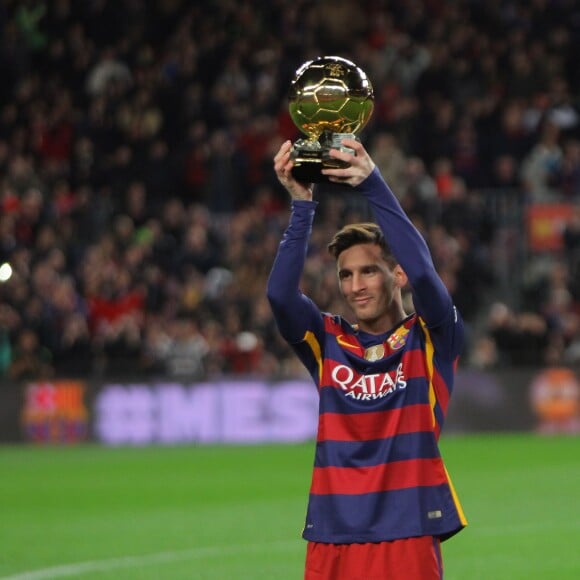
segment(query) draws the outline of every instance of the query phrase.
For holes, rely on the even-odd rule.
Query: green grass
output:
[[[40,578],[133,579],[289,580],[302,578],[305,543],[300,539],[313,455],[313,444],[249,447],[107,448],[86,446],[66,448],[0,447],[0,578],[35,580]],[[468,528],[443,545],[447,580],[580,579],[580,437],[543,438],[529,435],[443,437],[442,447],[448,466],[470,524]]]

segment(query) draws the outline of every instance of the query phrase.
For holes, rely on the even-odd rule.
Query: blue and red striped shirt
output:
[[[379,335],[365,333],[341,317],[322,312],[299,288],[317,202],[293,201],[290,222],[281,242],[268,283],[268,295],[279,329],[310,373],[319,391],[319,420],[312,482],[303,537],[310,541],[329,543],[351,543],[376,542],[427,535],[446,539],[466,525],[465,517],[440,454],[438,443],[453,385],[454,372],[464,339],[463,322],[435,269],[425,241],[404,213],[393,193],[376,170],[357,189],[368,199],[392,252],[408,276],[416,311],[386,333]]]

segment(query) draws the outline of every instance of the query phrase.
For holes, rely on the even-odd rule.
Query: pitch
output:
[[[299,538],[306,505],[314,444],[235,447],[111,448],[88,446],[66,448],[0,447],[0,537],[2,545],[0,579],[27,580],[62,578],[105,579],[295,580],[301,578],[305,543]],[[527,580],[551,578],[580,579],[580,437],[540,437],[529,435],[443,436],[442,449],[470,524],[462,533],[443,544],[446,580]]]

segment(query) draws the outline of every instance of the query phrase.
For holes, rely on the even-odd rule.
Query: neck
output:
[[[398,325],[408,316],[400,304],[398,307],[391,312],[386,313],[385,315],[379,318],[370,320],[358,320],[358,329],[369,334],[374,334],[378,335],[386,332]]]

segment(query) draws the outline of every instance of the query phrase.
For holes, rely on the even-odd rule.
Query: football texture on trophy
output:
[[[289,94],[289,112],[293,122],[307,138],[297,140],[293,145],[291,156],[294,162],[293,174],[296,179],[305,182],[321,182],[327,180],[320,172],[323,167],[340,167],[341,163],[329,156],[328,151],[332,148],[347,150],[340,144],[344,137],[356,138],[370,119],[374,106],[374,94],[372,84],[362,69],[349,60],[335,56],[325,56],[305,63],[297,70],[291,84]]]

